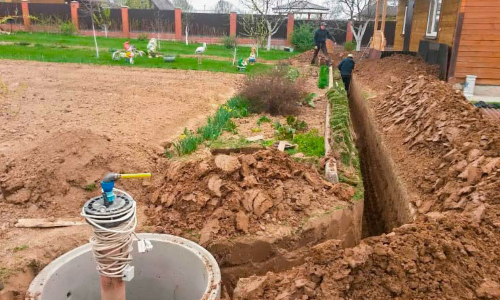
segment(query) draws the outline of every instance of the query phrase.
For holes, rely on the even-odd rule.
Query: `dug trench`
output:
[[[363,224],[363,237],[375,236],[391,232],[393,228],[412,222],[415,217],[415,209],[410,200],[410,195],[405,185],[396,173],[394,162],[390,155],[378,129],[373,114],[368,107],[366,97],[355,77],[351,84],[349,102],[351,117],[356,135],[356,145],[359,151],[361,171],[365,190],[364,199]]]
[[[350,103],[351,117],[356,131],[365,191],[363,238],[356,247],[346,248],[337,240],[332,239],[312,246],[301,254],[305,257],[304,263],[282,272],[268,272],[264,275],[241,278],[234,291],[233,300],[270,299],[500,299],[500,257],[497,250],[500,244],[500,226],[498,205],[500,201],[500,126],[485,118],[468,102],[460,91],[455,91],[448,83],[438,80],[424,63],[414,58],[398,56],[361,64],[353,79]]]

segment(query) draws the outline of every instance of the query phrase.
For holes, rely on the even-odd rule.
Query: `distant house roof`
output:
[[[151,0],[152,3],[160,10],[173,10],[175,9],[171,2],[168,0]]]
[[[363,17],[364,18],[369,17],[373,18],[375,17],[376,9],[376,3],[369,5],[362,10],[359,14],[359,17]],[[398,9],[397,6],[387,6],[387,12],[386,17],[390,18],[391,17],[396,17]],[[383,11],[382,4],[379,10],[380,16],[382,13],[382,9]]]
[[[300,14],[303,13],[328,13],[330,9],[326,7],[315,4],[308,1],[293,1],[286,5],[277,6],[273,8],[273,12],[279,13],[288,12],[292,12]]]

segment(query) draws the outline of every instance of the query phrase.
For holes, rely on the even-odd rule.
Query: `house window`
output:
[[[405,13],[403,23],[402,35],[404,35],[406,30],[406,24],[407,18],[408,6],[406,6],[405,9]]]
[[[428,19],[426,35],[428,37],[436,37],[437,35],[438,30],[439,26],[439,21],[441,9],[442,0],[430,0],[430,3]]]

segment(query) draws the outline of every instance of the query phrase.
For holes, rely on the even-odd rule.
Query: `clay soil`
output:
[[[342,249],[337,241],[331,240],[313,247],[306,255],[306,263],[282,273],[273,272],[240,280],[234,294],[237,299],[500,299],[500,257],[498,250],[500,243],[499,201],[500,189],[500,127],[490,122],[458,92],[434,76],[435,70],[417,59],[404,56],[396,56],[359,65],[355,80],[364,91],[372,95],[366,97],[374,124],[394,164],[395,173],[409,191],[407,205],[412,208],[414,221],[396,228],[379,236],[367,238],[354,248]],[[385,207],[381,209],[397,211],[398,207]]]
[[[78,217],[83,203],[98,193],[99,181],[106,172],[153,172],[157,163],[163,159],[163,143],[182,133],[184,127],[192,128],[205,122],[207,116],[234,94],[243,76],[205,72],[171,70],[137,69],[66,64],[55,64],[1,60],[0,65],[0,213],[0,299],[13,296],[8,290],[25,291],[30,280],[25,278],[61,254],[85,242],[90,235],[88,226],[46,230],[20,229],[13,227],[18,218]],[[149,180],[121,181],[118,185],[132,194],[141,203]],[[4,287],[6,277],[11,277],[8,287]]]

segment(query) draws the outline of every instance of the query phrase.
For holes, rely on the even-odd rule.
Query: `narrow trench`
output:
[[[353,78],[349,99],[349,106],[353,125],[356,135],[356,145],[358,149],[365,193],[364,196],[363,227],[362,237],[365,238],[391,232],[394,228],[413,221],[412,212],[410,205],[409,198],[404,185],[399,179],[396,173],[394,164],[389,153],[382,142],[381,137],[372,112],[369,108],[366,100],[364,99],[362,91],[355,78]]]

